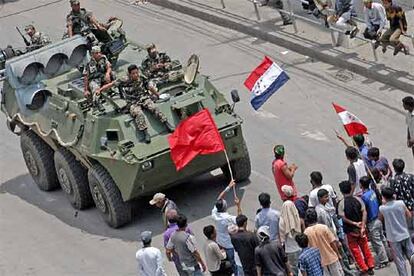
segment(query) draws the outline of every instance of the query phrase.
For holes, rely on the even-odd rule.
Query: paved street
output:
[[[274,207],[280,208],[281,202],[277,196],[271,170],[273,144],[280,143],[287,145],[287,160],[300,166],[294,179],[301,194],[310,192],[309,173],[314,170],[320,170],[324,175],[325,182],[333,185],[338,190],[337,183],[346,178],[346,163],[343,145],[336,139],[334,129],[342,131],[339,120],[331,105],[333,101],[355,113],[368,125],[372,142],[390,159],[400,157],[407,161],[407,170],[413,171],[412,157],[405,146],[406,133],[403,114],[400,102],[405,93],[347,71],[318,62],[312,59],[248,36],[212,25],[188,16],[150,5],[136,7],[114,0],[83,0],[84,6],[93,11],[99,19],[104,20],[112,15],[124,18],[124,27],[130,40],[144,44],[152,41],[172,56],[184,62],[193,52],[200,56],[202,74],[211,75],[211,81],[230,99],[230,90],[238,88],[242,101],[235,108],[245,121],[243,129],[250,153],[253,171],[249,182],[239,184],[238,193],[242,200],[242,209],[251,220],[258,206],[257,195],[263,191],[271,193]],[[150,207],[147,203],[149,199],[145,198],[135,207],[134,223],[116,231],[102,222],[96,208],[76,213],[65,198],[62,191],[47,193],[39,191],[28,174],[21,155],[18,137],[12,135],[5,126],[5,116],[1,114],[0,122],[0,275],[136,275],[135,251],[138,245],[136,241],[139,231],[150,230],[155,234],[155,245],[161,248],[162,225],[159,210]],[[0,48],[8,44],[24,46],[14,27],[33,22],[54,40],[61,38],[65,24],[65,17],[69,10],[68,1],[38,0],[13,0],[0,5]],[[219,171],[213,172],[164,192],[177,203],[182,211],[187,215],[200,247],[205,243],[201,228],[212,222],[209,215],[216,197],[226,184]],[[254,112],[249,103],[249,94],[242,84],[249,73],[260,62],[264,55],[270,56],[286,70],[291,79],[283,89],[269,100],[259,112]],[[375,275],[397,275],[394,266],[380,271]],[[172,265],[167,263],[167,271],[172,272]],[[229,212],[236,212],[233,206]]]

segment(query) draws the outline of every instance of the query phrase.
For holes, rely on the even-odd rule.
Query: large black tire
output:
[[[90,168],[88,173],[89,185],[93,200],[94,200],[95,204],[100,211],[104,219],[110,227],[117,228],[131,222],[132,218],[130,203],[123,201],[121,194],[114,181],[106,169],[99,164],[95,164]]]
[[[41,190],[46,191],[50,191],[55,189],[59,187],[58,179],[55,170],[53,157],[54,153],[53,149],[47,144],[36,134],[32,130],[27,130],[22,133],[21,138],[21,148],[26,165],[34,181]]]
[[[88,184],[87,169],[78,161],[76,159],[72,153],[65,149],[61,148],[55,152],[54,159],[55,166],[56,172],[60,185],[62,189],[65,193],[70,202],[74,208],[80,210],[85,209],[93,205],[93,201]]]
[[[230,161],[230,165],[233,173],[234,180],[237,182],[241,182],[248,179],[250,177],[251,173],[251,164],[248,150],[246,145],[243,142],[243,147],[244,155],[242,158]],[[231,180],[231,175],[227,164],[221,167],[221,169],[228,182]]]

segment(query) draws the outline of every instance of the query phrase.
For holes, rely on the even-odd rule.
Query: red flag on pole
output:
[[[210,113],[207,109],[204,109],[179,123],[175,131],[168,138],[171,151],[171,157],[176,166],[177,172],[183,168],[193,159],[198,155],[203,155],[215,153],[225,150],[224,143],[213,119]]]
[[[367,128],[363,122],[357,117],[353,114],[346,110],[342,107],[334,103],[332,103],[334,108],[341,120],[347,133],[350,137],[360,134],[368,134],[368,132]]]

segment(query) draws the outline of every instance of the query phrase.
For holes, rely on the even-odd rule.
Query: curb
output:
[[[227,28],[249,35],[301,54],[307,56],[314,58],[322,62],[345,69],[363,76],[412,94],[414,90],[414,85],[397,79],[397,77],[379,73],[378,70],[374,70],[348,61],[344,59],[328,55],[316,49],[309,48],[293,42],[286,40],[282,36],[268,33],[264,31],[253,28],[253,27],[244,25],[226,18],[225,18],[183,5],[172,2],[168,0],[151,0],[152,4],[197,18],[222,27]]]

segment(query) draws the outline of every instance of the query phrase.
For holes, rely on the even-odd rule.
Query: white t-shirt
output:
[[[324,189],[328,191],[329,193],[329,200],[326,206],[333,209],[333,212],[335,212],[335,207],[332,199],[336,199],[338,197],[337,196],[332,186],[327,184],[325,184],[312,190],[309,195],[309,201],[308,206],[311,207],[316,207],[319,203],[319,202],[317,194],[320,189]]]

